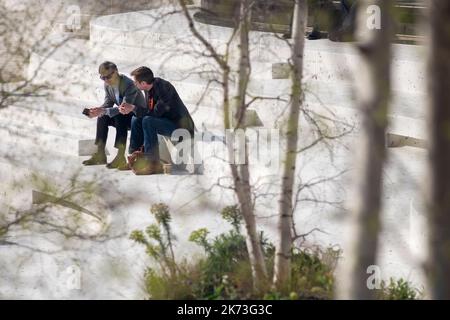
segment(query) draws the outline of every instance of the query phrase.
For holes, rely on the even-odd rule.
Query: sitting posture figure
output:
[[[316,40],[322,38],[321,30],[325,30],[328,31],[328,36],[331,41],[341,41],[352,40],[355,24],[357,4],[357,0],[341,0],[340,3],[339,9],[335,8],[331,0],[309,0],[309,5],[312,12],[312,19],[313,31],[306,37],[310,40]]]
[[[151,69],[145,66],[135,69],[131,74],[134,79],[136,87],[145,92],[146,108],[140,108],[129,103],[124,103],[119,109],[121,113],[125,115],[134,110],[135,115],[132,119],[129,153],[132,153],[144,145],[144,164],[142,170],[134,169],[136,174],[154,174],[163,172],[159,154],[158,134],[164,136],[171,137],[175,130],[180,129],[184,129],[188,136],[193,141],[195,126],[189,112],[172,84],[164,79],[159,78],[155,78]]]
[[[93,107],[88,109],[88,116],[91,118],[97,117],[97,126],[95,143],[98,149],[96,153],[94,153],[90,159],[83,161],[83,165],[95,165],[106,164],[107,160],[106,157],[105,148],[108,135],[108,127],[113,125],[116,129],[115,148],[118,149],[117,155],[112,162],[107,164],[107,168],[116,168],[123,169],[127,168],[127,164],[125,156],[125,152],[127,137],[127,132],[131,125],[132,114],[121,114],[118,107],[123,103],[130,103],[144,108],[145,102],[143,95],[135,86],[133,80],[119,73],[116,65],[112,62],[106,61],[99,66],[100,79],[104,81],[105,98],[103,104],[99,107]]]

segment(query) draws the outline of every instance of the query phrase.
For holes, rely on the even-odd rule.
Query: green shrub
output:
[[[411,283],[404,280],[403,279],[395,280],[391,278],[388,285],[385,281],[381,281],[381,288],[378,293],[378,299],[383,300],[413,300],[418,299],[422,296],[422,292],[418,289],[413,287]]]
[[[334,272],[341,250],[335,248],[315,249],[296,248],[292,249],[291,276],[288,286],[279,292],[272,290],[269,286],[261,293],[255,293],[253,289],[251,268],[249,261],[245,238],[241,233],[242,217],[237,206],[230,206],[223,209],[221,213],[223,219],[231,224],[231,230],[209,239],[209,231],[204,228],[193,231],[190,235],[189,240],[203,248],[204,252],[203,258],[188,262],[184,261],[176,263],[172,248],[172,242],[174,238],[170,230],[171,217],[167,206],[159,204],[152,206],[151,212],[155,215],[156,223],[149,226],[144,232],[137,230],[130,235],[131,239],[145,246],[147,254],[160,265],[155,268],[147,268],[145,275],[145,286],[150,298],[155,299],[309,299],[332,299],[334,292]],[[378,299],[416,299],[418,291],[402,279],[397,281],[391,280],[388,286],[382,281],[382,289],[378,295]],[[268,269],[269,279],[273,278],[273,265],[275,254],[275,247],[261,232],[260,239]]]
[[[209,240],[209,230],[203,228],[193,231],[188,240],[204,248],[205,256],[197,261],[176,263],[172,257],[172,244],[173,236],[170,231],[170,214],[166,205],[159,204],[151,207],[157,223],[149,226],[144,232],[137,230],[132,232],[130,238],[146,247],[146,253],[158,263],[160,267],[147,269],[145,276],[145,283],[146,289],[152,299],[262,299],[330,298],[332,292],[333,282],[333,266],[323,263],[322,259],[328,251],[324,253],[318,250],[293,250],[291,285],[285,293],[273,292],[268,287],[265,294],[256,295],[253,291],[252,276],[245,239],[241,232],[242,216],[237,206],[230,206],[223,209],[221,213],[223,219],[231,224],[232,229]],[[273,245],[261,232],[260,239],[267,264],[269,268],[269,276],[271,279],[275,250]]]
[[[314,250],[304,250],[294,249],[292,254],[291,275],[291,287],[289,288],[291,292],[296,292],[300,298],[323,299],[329,299],[333,297],[334,281],[334,270],[338,259],[340,255],[340,249],[327,248],[324,252],[318,248]],[[331,261],[329,263],[325,261]]]
[[[184,262],[182,263],[178,263],[176,268],[177,272],[169,273],[162,272],[161,269],[148,268],[145,273],[145,288],[151,299],[162,300],[170,299],[171,300],[179,299],[188,300],[198,299],[197,293],[198,291],[197,287],[200,283],[201,275],[197,265],[188,264]]]

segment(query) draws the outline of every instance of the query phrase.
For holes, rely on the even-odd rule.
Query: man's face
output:
[[[100,79],[104,81],[106,85],[114,85],[118,83],[118,75],[117,70],[113,70],[103,69],[104,70],[100,70]]]
[[[139,90],[145,90],[147,91],[151,89],[153,85],[154,84],[148,84],[147,82],[143,81],[140,82],[135,79],[137,78],[134,78],[134,82],[136,86]]]

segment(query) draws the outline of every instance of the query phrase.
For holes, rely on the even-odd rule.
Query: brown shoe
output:
[[[150,174],[160,174],[164,173],[164,169],[162,164],[159,161],[157,162],[152,163],[152,173]]]
[[[158,161],[148,161],[148,160],[144,158],[139,158],[134,164],[132,168],[133,172],[137,175],[143,175],[160,174],[164,172],[162,164]]]

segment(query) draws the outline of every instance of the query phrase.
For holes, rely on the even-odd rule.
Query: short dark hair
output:
[[[101,70],[111,70],[118,71],[117,65],[112,62],[108,61],[104,61],[106,62],[101,63],[99,67],[99,73],[101,73]]]
[[[151,69],[147,67],[143,66],[140,67],[136,69],[131,72],[131,76],[132,76],[139,82],[145,81],[146,83],[151,84],[153,83],[154,79],[154,75]]]

